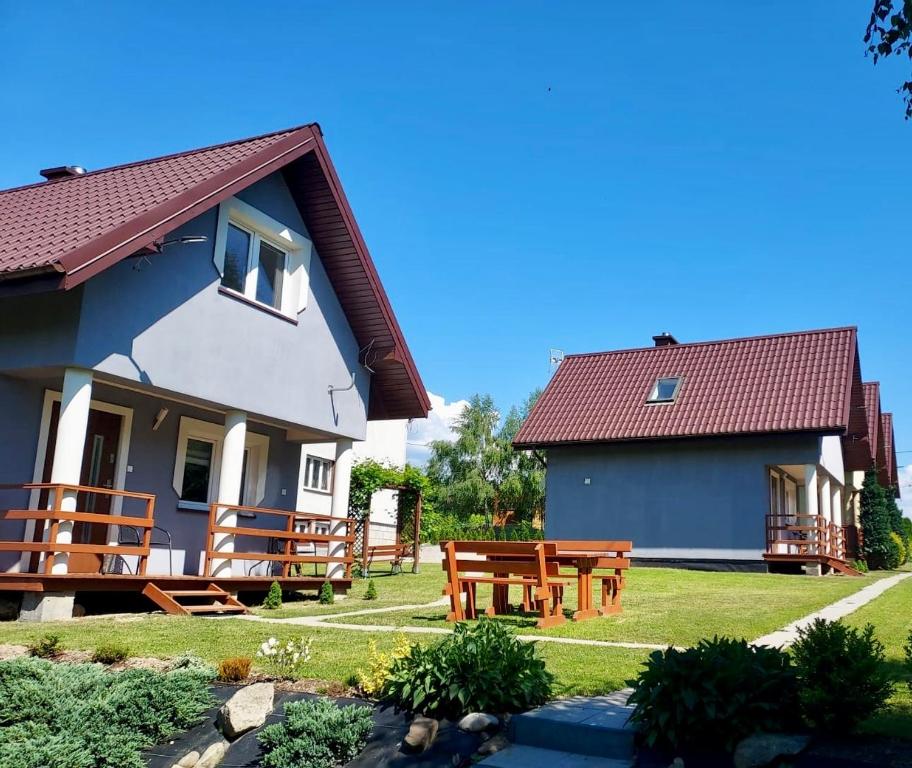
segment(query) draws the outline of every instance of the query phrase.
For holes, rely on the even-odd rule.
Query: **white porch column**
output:
[[[816,518],[820,513],[819,504],[818,474],[816,465],[805,465],[805,487],[806,509],[804,513],[813,518],[800,520],[800,524],[805,525],[816,524]]]
[[[240,501],[246,434],[246,412],[231,410],[225,414],[225,434],[222,449],[219,475],[218,504],[238,505]],[[216,512],[216,525],[232,527],[237,526],[237,512],[233,509],[219,507]],[[234,534],[214,534],[214,549],[220,552],[234,553]],[[232,577],[232,561],[213,559],[211,576]]]
[[[829,476],[824,473],[820,482],[820,515],[825,518],[828,522],[832,522],[832,500],[831,485]]]
[[[836,525],[841,526],[843,525],[844,515],[842,492],[842,488],[834,483],[833,486],[833,501],[832,505],[833,521]]]
[[[65,370],[56,440],[50,479],[51,483],[79,485],[91,398],[93,374],[90,370],[70,368]],[[56,540],[63,545],[72,543],[73,523],[65,521],[59,524]],[[55,553],[52,574],[66,574],[68,570],[69,553]],[[63,494],[60,504],[62,510],[75,511],[77,496],[76,492],[68,491]]]
[[[331,516],[335,518],[344,519],[348,518],[351,473],[354,455],[352,445],[352,440],[343,438],[336,441],[336,450],[335,463],[333,469],[333,485],[331,507]],[[339,563],[328,564],[327,571],[327,578],[343,578],[345,569],[343,564]],[[342,557],[345,553],[345,542],[331,544],[329,551],[330,556]],[[335,524],[330,532],[334,535],[344,535],[347,531],[347,527],[343,524]]]

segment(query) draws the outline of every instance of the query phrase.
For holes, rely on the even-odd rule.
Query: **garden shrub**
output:
[[[46,659],[54,658],[60,655],[64,649],[59,635],[53,634],[45,634],[33,642],[28,645],[28,651],[30,656]]]
[[[217,679],[223,682],[239,682],[245,680],[250,674],[253,660],[249,657],[232,657],[221,660],[217,668]]]
[[[355,681],[365,695],[375,697],[382,695],[392,667],[395,662],[409,654],[411,646],[404,634],[398,634],[394,646],[390,652],[382,652],[378,650],[376,640],[371,639],[368,643],[368,665],[366,669],[359,669]]]
[[[282,644],[275,637],[271,637],[261,645],[256,654],[267,673],[272,677],[279,679],[296,679],[303,676],[304,668],[311,658],[312,638],[302,638],[295,640],[289,640]]]
[[[365,595],[365,600],[375,600],[378,598],[378,594],[376,585],[375,580],[371,578],[368,582],[367,589]]]
[[[94,664],[58,664],[35,658],[0,663],[0,764],[5,768],[144,768],[141,751],[197,724],[202,713],[212,703],[208,688],[209,678],[195,669],[161,673],[150,670],[134,670],[112,673]]]
[[[799,697],[803,718],[813,729],[835,733],[843,733],[852,729],[860,722],[884,707],[892,691],[892,687],[883,644],[874,637],[874,627],[868,623],[862,632],[839,621],[833,622],[817,619],[807,629],[799,629],[799,638],[790,649],[799,683]]]
[[[894,569],[906,563],[907,559],[907,552],[906,547],[900,535],[894,531],[889,534],[890,541],[889,551],[887,561],[887,568]]]
[[[888,492],[879,484],[875,470],[867,470],[860,494],[860,523],[864,532],[863,545],[863,552],[870,569],[880,569],[894,567],[889,565],[892,550],[896,548],[892,546],[889,534],[894,527],[890,509],[888,507]]]
[[[682,650],[670,648],[652,653],[633,685],[635,690],[629,701],[635,708],[630,720],[640,726],[647,745],[660,748],[731,749],[743,738],[759,731],[775,732],[793,727],[798,715],[796,679],[788,655],[777,649],[749,645],[745,640],[716,637],[700,641],[696,646]]]
[[[303,765],[312,768],[335,768],[352,760],[364,747],[373,725],[372,707],[360,705],[337,707],[330,699],[293,702],[285,705],[285,722],[266,726],[257,737],[263,753],[261,764],[264,768],[298,768]]]
[[[851,566],[853,569],[861,573],[868,573],[869,569],[867,564],[864,560],[860,559],[856,559],[852,561]]]
[[[105,643],[98,646],[92,654],[91,659],[94,662],[109,665],[126,660],[130,655],[130,651],[128,647],[115,643]]]
[[[325,605],[335,603],[335,598],[334,591],[332,585],[328,580],[322,584],[319,593],[319,603]]]
[[[412,645],[407,655],[393,662],[383,693],[399,707],[433,716],[456,717],[467,712],[482,711],[498,713],[522,711],[547,701],[551,693],[554,678],[545,668],[545,662],[538,657],[534,644],[521,641],[498,621],[482,619],[475,625],[457,624],[453,633],[432,646]]]
[[[277,609],[282,607],[282,591],[281,587],[277,581],[273,581],[266,596],[263,601],[261,607],[265,609]]]

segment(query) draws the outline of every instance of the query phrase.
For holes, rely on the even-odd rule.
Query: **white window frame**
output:
[[[208,511],[209,505],[218,500],[218,486],[224,437],[224,425],[207,422],[182,415],[180,420],[173,478],[173,487],[179,498],[178,509]],[[212,443],[213,448],[208,497],[207,503],[182,500],[183,479],[187,448],[189,438]],[[245,481],[245,498],[240,500],[241,506],[257,506],[265,497],[265,489],[268,460],[269,437],[248,431],[245,440],[245,448],[248,452],[248,457]]]
[[[304,463],[304,480],[302,484],[303,489],[307,491],[331,495],[333,490],[335,464],[334,460],[324,457],[312,454],[307,454]],[[316,486],[310,484],[310,473],[307,468],[311,462],[318,463],[322,466],[321,477],[328,471],[329,475],[326,489]]]
[[[666,405],[673,404],[677,399],[681,391],[684,381],[684,377],[676,375],[663,375],[657,377],[649,392],[646,403],[650,405]],[[658,392],[660,381],[676,379],[676,383],[675,388],[670,398],[657,399]]]
[[[306,309],[309,291],[309,276],[312,253],[312,243],[308,238],[237,198],[233,197],[220,204],[213,256],[213,260],[221,280],[225,273],[225,256],[229,223],[251,235],[247,261],[247,269],[243,292],[220,285],[222,291],[240,296],[250,302],[293,319]],[[256,294],[259,266],[259,247],[261,240],[285,253],[285,263],[280,306],[276,307],[256,300]]]

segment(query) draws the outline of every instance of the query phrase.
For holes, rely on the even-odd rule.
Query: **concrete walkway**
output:
[[[798,630],[810,626],[816,619],[820,618],[830,621],[834,621],[849,614],[878,597],[886,591],[907,578],[912,577],[912,573],[904,573],[881,579],[851,595],[827,606],[816,612],[799,619],[783,628],[754,640],[752,644],[781,648],[789,646],[798,639]]]
[[[335,629],[374,633],[446,635],[451,633],[451,629],[440,627],[400,626],[347,623],[337,620],[353,617],[403,611],[420,610],[446,606],[450,599],[442,598],[426,604],[401,605],[310,616],[280,619],[251,614],[233,617],[248,621],[326,629]],[[895,585],[912,576],[912,572],[896,575],[881,579],[851,595],[797,620],[785,627],[756,639],[752,644],[783,648],[791,644],[798,638],[798,629],[807,627],[817,618],[835,620],[844,617],[873,600]],[[594,640],[542,635],[524,635],[517,635],[521,640],[547,643],[641,650],[663,650],[669,646],[664,644]],[[217,620],[230,617],[212,617]]]

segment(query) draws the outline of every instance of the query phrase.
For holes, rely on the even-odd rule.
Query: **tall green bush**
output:
[[[262,603],[262,608],[267,609],[277,609],[282,607],[282,590],[280,585],[277,581],[273,581]]]
[[[212,704],[208,687],[211,677],[198,669],[184,669],[163,673],[146,670],[134,670],[112,673],[95,664],[56,664],[39,659],[20,659],[0,664],[0,764],[5,768],[145,768],[140,751],[198,723],[202,712]]]
[[[798,719],[798,704],[796,679],[788,655],[777,649],[749,645],[746,641],[717,637],[701,640],[696,646],[682,650],[670,648],[652,653],[634,684],[634,692],[628,700],[635,708],[630,720],[638,725],[648,746],[675,749],[732,749],[743,738],[759,731],[774,732],[792,728]]]
[[[799,639],[790,647],[799,683],[798,692],[803,717],[812,728],[833,733],[843,733],[854,729],[860,722],[884,707],[892,691],[892,684],[885,660],[884,645],[874,637],[874,627],[869,624],[862,631],[848,627],[839,621],[833,622],[817,619],[809,628],[799,630]]]
[[[865,558],[871,568],[881,569],[889,567],[888,563],[894,550],[889,536],[893,528],[893,522],[887,504],[887,495],[883,487],[879,484],[874,470],[867,470],[862,488],[860,519],[863,532],[863,547]]]
[[[463,623],[457,624],[453,633],[431,646],[412,645],[407,654],[393,661],[382,694],[401,708],[429,715],[455,717],[470,711],[483,711],[496,713],[521,711],[545,702],[550,698],[554,678],[545,668],[545,662],[538,657],[534,644],[521,641],[498,621],[483,619],[473,626]]]

